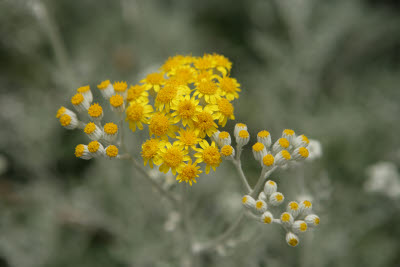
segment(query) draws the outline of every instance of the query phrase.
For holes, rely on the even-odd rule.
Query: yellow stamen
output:
[[[84,100],[84,98],[82,94],[80,93],[75,94],[71,99],[71,103],[74,105],[77,105],[81,104]]]
[[[217,103],[219,111],[225,116],[229,116],[233,115],[234,111],[233,105],[226,99],[225,98],[221,98]]]
[[[106,123],[104,126],[104,132],[109,135],[113,135],[117,133],[118,131],[118,126],[115,124],[111,122],[112,123]]]
[[[70,125],[71,121],[72,120],[70,116],[66,114],[65,114],[61,116],[59,120],[62,126],[65,126],[63,127]]]
[[[290,144],[288,140],[285,138],[280,138],[279,141],[280,146],[284,148],[288,148]]]
[[[117,156],[118,154],[118,149],[115,145],[111,145],[106,148],[106,152],[107,156],[111,157],[112,158]]]
[[[263,159],[263,163],[265,166],[269,166],[268,167],[273,165],[274,163],[274,157],[270,154],[268,154],[264,156]],[[271,181],[273,183],[269,183],[272,185],[276,184],[275,183]]]
[[[124,100],[122,96],[117,94],[118,95],[114,95],[110,97],[110,102],[111,106],[115,107],[116,108],[122,106],[124,102]]]
[[[121,82],[114,82],[113,86],[115,91],[118,92],[124,92],[127,88],[127,83],[123,81],[119,81]]]
[[[89,107],[88,112],[89,116],[94,117],[92,118],[97,118],[101,116],[103,112],[102,108],[98,103],[94,103],[96,104],[93,104]]]
[[[97,86],[98,89],[103,90],[107,88],[110,84],[110,80],[106,80],[104,81],[103,81],[98,85]]]
[[[60,118],[66,111],[66,108],[62,106],[61,106],[57,112],[56,117],[56,118]]]
[[[232,146],[228,145],[226,145],[221,148],[221,153],[222,155],[228,157],[226,156],[231,156],[233,152],[233,150]]]
[[[290,160],[291,158],[291,157],[290,153],[286,150],[282,150],[281,153],[282,157],[287,160]]]
[[[90,122],[85,126],[84,131],[87,134],[92,134],[96,129],[96,125],[94,123]]]
[[[258,137],[263,138],[267,137],[271,134],[267,131],[265,130],[261,131],[257,134]]]
[[[307,158],[309,156],[309,152],[307,148],[303,147],[300,147],[299,149],[299,153],[303,158]]]
[[[79,157],[83,156],[84,150],[84,145],[82,144],[80,144],[76,146],[75,151],[75,156],[79,158]]]
[[[248,138],[249,136],[249,135],[248,131],[244,130],[241,130],[239,133],[239,137],[242,138]]]
[[[100,146],[99,142],[97,141],[93,141],[88,144],[88,148],[89,152],[93,153],[97,152]]]
[[[88,84],[87,86],[83,86],[78,88],[77,91],[79,93],[83,93],[89,91],[90,91],[90,87]]]
[[[262,151],[265,147],[262,143],[256,142],[258,143],[255,143],[252,147],[253,150],[257,152],[258,152]]]

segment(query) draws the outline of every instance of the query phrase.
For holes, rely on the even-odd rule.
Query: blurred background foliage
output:
[[[289,200],[305,196],[313,196],[314,206],[322,221],[321,227],[302,238],[300,246],[294,249],[285,244],[283,231],[275,225],[268,227],[247,220],[229,244],[199,258],[200,266],[400,266],[400,196],[366,190],[364,185],[370,174],[367,167],[383,161],[391,165],[390,179],[399,180],[398,169],[400,162],[399,138],[400,90],[400,2],[393,0],[344,0],[322,1],[313,0],[193,1],[178,0],[140,1],[0,0],[0,8],[0,150],[0,266],[177,266],[180,262],[182,237],[179,230],[179,217],[148,184],[144,182],[126,162],[101,160],[78,161],[73,154],[75,145],[87,141],[83,133],[62,130],[54,115],[60,105],[69,105],[69,100],[77,86],[89,84],[94,88],[103,79],[124,80],[135,85],[147,72],[156,70],[170,56],[177,54],[192,54],[196,56],[216,52],[227,56],[234,64],[232,74],[242,85],[241,96],[235,107],[236,120],[247,123],[252,135],[265,128],[276,138],[284,128],[291,128],[321,142],[324,157],[294,170],[281,171],[273,175]],[[215,173],[200,178],[199,183],[191,188],[191,208],[196,237],[202,240],[215,236],[227,227],[241,208],[239,202],[243,191],[228,163],[224,163]],[[258,176],[259,169],[248,148],[245,152],[244,168],[253,183]],[[144,133],[129,135],[129,149],[136,154]],[[226,128],[232,130],[234,123],[230,122]]]

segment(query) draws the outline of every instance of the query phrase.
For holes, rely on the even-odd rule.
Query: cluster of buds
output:
[[[59,108],[56,116],[59,120],[61,125],[68,130],[81,129],[87,136],[92,141],[87,144],[80,144],[76,146],[75,151],[76,157],[87,160],[97,157],[105,157],[111,159],[119,157],[119,150],[117,146],[118,128],[117,124],[110,122],[105,123],[102,127],[102,120],[104,115],[102,106],[97,103],[93,103],[93,95],[89,86],[84,86],[77,89],[77,93],[71,99],[71,103],[77,113],[63,106]],[[116,82],[112,84],[107,80],[98,85],[98,88],[105,99],[109,102],[111,110],[121,118],[124,111],[127,93],[127,84],[123,82]],[[86,123],[78,119],[78,114],[82,116],[86,114],[89,121]]]
[[[267,180],[264,186],[264,190],[258,195],[258,199],[256,200],[249,195],[243,196],[242,203],[247,210],[256,215],[259,221],[265,224],[271,224],[273,223],[280,224],[286,232],[286,242],[291,246],[297,246],[299,243],[299,239],[298,234],[301,234],[307,231],[307,229],[317,226],[319,224],[320,220],[318,216],[312,213],[312,205],[310,201],[306,200],[299,203],[295,201],[289,202],[286,209],[279,217],[272,214],[273,209],[283,204],[285,198],[283,194],[277,191],[277,185],[275,181]]]

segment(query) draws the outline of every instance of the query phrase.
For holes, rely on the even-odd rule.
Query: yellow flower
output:
[[[199,137],[204,138],[206,135],[210,137],[217,131],[217,124],[213,121],[217,119],[217,114],[213,113],[217,110],[216,109],[215,105],[207,105],[206,107],[193,118],[195,130]]]
[[[163,71],[168,73],[172,72],[179,67],[183,65],[192,63],[193,60],[194,59],[190,56],[177,55],[173,57],[169,57],[168,59],[161,68]]]
[[[224,96],[230,101],[234,100],[235,98],[239,98],[239,94],[236,92],[240,92],[242,90],[238,87],[240,87],[240,85],[235,78],[225,77],[227,76],[220,78],[219,76],[219,86],[221,90],[221,95]]]
[[[126,110],[126,120],[129,121],[129,126],[132,131],[135,132],[137,126],[141,131],[143,128],[143,123],[147,124],[149,123],[149,119],[151,116],[152,111],[153,113],[153,107],[150,105],[148,105],[148,101],[144,101],[146,102],[130,102],[129,106]]]
[[[168,76],[173,77],[178,80],[183,84],[189,84],[194,82],[194,78],[196,75],[196,70],[190,66],[188,65],[182,65],[174,69],[168,73]]]
[[[172,120],[165,114],[159,112],[154,114],[150,120],[149,129],[149,133],[151,137],[154,133],[154,135],[163,139],[168,139],[167,135],[175,139],[176,135],[175,133],[178,129],[178,127],[171,124],[174,124]]]
[[[217,78],[219,76],[213,74],[212,71],[208,71],[202,70],[203,71],[199,71],[195,77],[195,85],[196,85],[202,81],[204,80],[206,81],[210,81]]]
[[[215,67],[215,62],[214,58],[210,55],[205,53],[203,57],[196,58],[194,62],[194,66],[199,70],[206,70],[211,69]]]
[[[179,136],[175,137],[179,140],[175,142],[181,146],[185,149],[188,150],[190,146],[190,148],[195,149],[197,144],[202,140],[202,139],[198,137],[194,129],[179,129]]]
[[[146,90],[152,89],[156,92],[158,92],[160,90],[160,86],[166,83],[165,82],[165,81],[163,73],[151,73],[147,75],[146,78],[140,81],[140,82],[145,84]]]
[[[192,164],[192,160],[190,159],[188,163],[184,165],[182,169],[178,173],[176,180],[180,180],[179,181],[180,184],[183,180],[184,181],[187,183],[189,182],[190,186],[192,186],[192,182],[197,183],[196,178],[203,172],[200,170],[200,166],[197,166],[197,163]]]
[[[140,102],[148,102],[148,97],[149,95],[147,91],[146,90],[146,86],[142,85],[133,85],[135,86],[130,86],[127,93],[127,101],[129,102],[133,101]]]
[[[202,111],[201,105],[200,107],[199,105],[199,101],[195,99],[195,97],[190,98],[190,97],[191,96],[187,95],[185,96],[181,96],[176,99],[172,101],[171,109],[175,111],[170,115],[175,118],[173,118],[174,123],[181,121],[183,126],[190,125],[188,126],[193,126],[193,122],[194,118],[198,113]]]
[[[181,171],[184,166],[184,162],[190,160],[190,156],[186,154],[188,153],[188,151],[183,149],[183,148],[175,143],[172,146],[172,144],[168,142],[164,148],[163,146],[160,150],[160,158],[159,162],[162,165],[158,168],[161,172],[166,173],[171,169],[171,171],[175,176],[177,172],[181,172]]]
[[[195,150],[199,152],[193,156],[197,158],[196,162],[199,163],[204,162],[206,165],[206,173],[207,175],[210,171],[210,167],[211,168],[215,171],[217,166],[218,167],[222,160],[221,157],[219,150],[214,141],[210,146],[209,143],[205,140],[204,140],[198,144],[202,147]]]
[[[221,93],[221,91],[216,83],[211,80],[202,79],[201,81],[196,84],[195,92],[194,92],[193,96],[198,96],[199,99],[202,98],[204,99],[206,103],[216,104],[217,100],[220,99]]]
[[[144,166],[146,166],[149,161],[149,164],[152,169],[154,167],[153,163],[157,165],[161,164],[159,163],[160,159],[159,154],[161,148],[165,146],[165,141],[158,139],[149,139],[143,143],[141,147],[142,149],[141,154],[143,158],[144,162]]]
[[[226,99],[224,98],[220,98],[222,99],[217,100],[217,110],[216,114],[218,121],[219,119],[219,124],[223,127],[225,127],[226,124],[228,119],[233,120],[235,119],[234,113],[234,109],[232,104]]]
[[[228,58],[224,57],[223,55],[219,55],[214,53],[212,56],[216,66],[217,70],[218,70],[224,75],[222,76],[226,76],[228,71],[230,71],[232,67],[232,63],[230,62]]]
[[[165,107],[166,112],[170,112],[170,105],[172,101],[176,98],[178,91],[178,87],[172,84],[168,84],[161,88],[157,95],[155,99],[155,103],[154,105],[158,111],[163,111],[164,107]]]

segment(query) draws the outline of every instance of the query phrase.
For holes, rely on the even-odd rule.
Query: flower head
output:
[[[177,143],[172,144],[168,142],[165,147],[161,148],[160,151],[160,161],[161,165],[159,169],[161,172],[166,173],[170,170],[172,171],[173,175],[176,175],[176,172],[181,172],[182,168],[184,167],[185,161],[189,161],[191,159],[190,158],[187,154],[187,150],[185,150],[180,146],[176,144]]]
[[[216,171],[216,167],[218,167],[222,160],[221,161],[221,156],[219,150],[216,145],[215,142],[212,142],[211,145],[205,140],[204,140],[198,144],[202,147],[195,150],[199,152],[193,156],[197,158],[196,162],[200,163],[203,162],[206,164],[206,173],[207,175],[210,171],[210,167],[211,168],[215,171]]]
[[[195,183],[197,182],[196,179],[202,172],[196,162],[193,164],[192,165],[192,161],[190,158],[189,162],[184,165],[180,171],[178,171],[178,175],[176,179],[177,180],[178,180],[180,184],[183,181],[190,184],[191,187],[193,182]]]
[[[161,86],[165,84],[165,79],[163,74],[161,73],[151,73],[147,75],[146,78],[140,81],[140,82],[145,84],[146,90],[152,89],[156,92],[158,92],[160,90]]]
[[[150,120],[149,126],[149,130],[150,136],[154,135],[157,137],[164,138],[162,139],[167,139],[167,135],[173,138],[177,137],[176,136],[175,132],[178,130],[178,126],[173,125],[174,123],[170,118],[170,117],[162,113],[158,112],[153,114]]]
[[[149,164],[152,169],[153,167],[153,163],[158,165],[162,163],[159,161],[159,157],[160,149],[165,146],[165,142],[163,140],[159,139],[148,139],[142,144],[141,149],[142,147],[141,155],[143,158],[144,162],[144,166],[146,166],[149,161]]]
[[[126,114],[126,119],[129,123],[130,129],[134,132],[136,131],[136,127],[138,127],[141,131],[143,128],[143,124],[148,124],[149,122],[149,118],[152,116],[153,108],[150,104],[149,106],[147,101],[141,102],[137,102],[131,101],[125,112]]]

